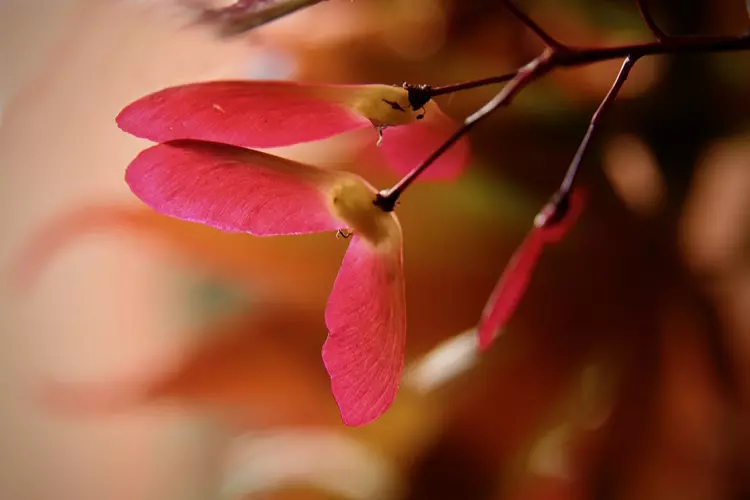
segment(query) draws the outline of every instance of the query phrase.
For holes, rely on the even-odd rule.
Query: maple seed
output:
[[[341,230],[342,236],[352,235],[326,306],[325,321],[329,333],[322,349],[322,358],[330,377],[332,392],[340,410],[343,422],[348,425],[363,425],[372,421],[388,409],[396,396],[403,366],[406,323],[401,227],[396,216],[372,205],[377,193],[374,187],[354,173],[318,168],[243,147],[192,140],[181,140],[154,145],[141,152],[127,167],[125,179],[134,194],[153,209],[167,216],[200,223],[228,232],[266,236],[307,234]]]
[[[346,132],[378,126],[390,126],[388,141],[381,143],[379,154],[387,164],[403,176],[437,148],[458,129],[458,123],[440,111],[437,104],[424,98],[417,101],[403,87],[377,84],[367,85],[330,85],[280,81],[259,81],[230,80],[193,83],[166,88],[142,97],[125,107],[117,117],[118,127],[132,135],[158,143],[187,139],[226,144],[253,149],[265,149],[323,140]],[[467,138],[440,157],[421,179],[448,180],[458,177],[468,164],[469,146]]]

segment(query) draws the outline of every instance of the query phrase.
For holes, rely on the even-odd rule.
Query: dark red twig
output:
[[[739,36],[705,36],[669,37],[661,41],[602,48],[578,48],[570,47],[560,50],[550,47],[542,54],[516,72],[471,82],[467,82],[424,90],[432,95],[440,95],[494,83],[510,80],[504,89],[478,111],[465,120],[463,126],[450,137],[437,150],[411,171],[394,186],[380,193],[374,203],[386,211],[392,210],[398,198],[411,183],[442,154],[472,128],[478,122],[497,109],[510,103],[515,95],[532,82],[555,69],[563,67],[576,67],[614,59],[629,58],[634,61],[646,56],[670,54],[712,53],[750,50],[750,32]]]
[[[628,56],[624,61],[618,74],[612,86],[593,115],[588,128],[582,140],[558,190],[535,218],[534,225],[539,228],[543,227],[562,218],[568,207],[568,199],[582,162],[583,157],[587,149],[594,131],[603,113],[612,105],[629,75],[632,68],[637,61],[637,57]]]
[[[429,88],[429,96],[434,97],[441,95],[448,94],[464,90],[468,90],[488,85],[502,83],[512,80],[517,75],[518,71],[513,71],[513,72],[492,77],[464,82],[457,83]]]
[[[550,70],[553,67],[549,64],[553,51],[548,50],[519,70],[508,84],[491,100],[477,111],[465,119],[463,126],[425,160],[406,175],[395,185],[391,188],[380,192],[375,200],[375,204],[385,211],[392,211],[396,202],[405,189],[427,168],[449,148],[479,122],[498,108],[509,105],[513,98],[524,88]]]
[[[506,266],[482,314],[478,327],[480,348],[484,350],[488,348],[504,324],[508,321],[515,311],[531,281],[534,270],[541,257],[545,246],[560,241],[572,226],[582,209],[583,195],[581,191],[571,191],[584,154],[600,118],[615,100],[637,58],[627,56],[612,86],[592,117],[587,131],[569,167],[560,187],[535,218],[533,227]]]
[[[663,41],[670,37],[664,33],[658,26],[653,18],[649,9],[647,5],[647,0],[635,0],[635,3],[644,22],[648,28],[654,36],[658,41]]]
[[[516,6],[513,0],[503,0],[503,2],[512,13],[518,19],[531,30],[550,48],[557,51],[562,51],[567,50],[565,46],[550,35],[534,21],[520,9]]]
[[[631,55],[635,58],[653,55],[671,55],[703,53],[713,53],[735,51],[741,51],[750,49],[750,34],[745,34],[738,36],[698,36],[670,37],[663,41],[592,49],[578,48],[572,48],[570,52],[558,54],[556,64],[561,67],[571,67],[614,59],[619,59]]]

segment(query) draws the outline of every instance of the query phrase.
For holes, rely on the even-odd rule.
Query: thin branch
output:
[[[513,0],[503,0],[503,2],[512,13],[516,17],[531,30],[550,48],[556,51],[563,51],[568,49],[565,46],[550,35],[526,14],[516,6]]]
[[[475,88],[492,84],[504,83],[513,79],[518,74],[518,70],[505,74],[487,78],[458,83],[435,87],[431,87],[428,94],[432,97]]]
[[[566,207],[569,194],[579,171],[583,156],[587,150],[591,138],[601,116],[612,104],[616,99],[618,94],[628,77],[632,68],[637,61],[638,57],[628,56],[624,61],[618,74],[612,86],[593,115],[586,133],[579,146],[574,157],[558,190],[543,208],[535,219],[534,223],[536,227],[541,227],[562,217]]]
[[[636,58],[653,55],[703,53],[713,53],[746,50],[750,49],[750,34],[747,33],[739,36],[701,36],[669,37],[665,41],[600,48],[571,48],[570,52],[556,54],[557,66],[566,67],[577,66],[614,59],[620,59],[630,55]]]
[[[554,68],[561,67],[574,67],[616,59],[621,59],[630,55],[637,59],[645,56],[656,55],[723,52],[750,50],[750,33],[739,36],[699,36],[669,37],[667,41],[599,48],[570,48],[564,52],[556,52],[552,55]],[[517,71],[509,73],[491,77],[430,88],[426,85],[428,94],[432,97],[475,88],[487,85],[501,83],[511,80],[519,73]]]
[[[569,192],[577,174],[583,156],[587,148],[591,138],[601,116],[606,110],[616,99],[622,87],[629,76],[631,70],[637,61],[637,59],[629,55],[624,61],[618,74],[612,86],[592,117],[589,127],[571,163],[560,188],[563,193]]]
[[[392,211],[396,202],[405,189],[426,169],[463,136],[478,123],[498,108],[509,105],[513,98],[525,87],[552,69],[551,58],[553,51],[549,49],[517,71],[515,76],[496,96],[476,112],[466,118],[462,126],[426,159],[412,170],[390,189],[384,190],[379,193],[374,203],[386,212]]]
[[[510,79],[505,88],[483,107],[465,120],[464,125],[443,143],[433,154],[407,174],[392,188],[381,191],[374,203],[385,211],[392,211],[398,198],[413,181],[441,155],[463,136],[479,121],[500,107],[509,104],[515,95],[533,81],[558,68],[565,67],[576,67],[609,60],[628,58],[633,61],[645,56],[671,54],[712,53],[750,50],[750,32],[737,36],[703,36],[671,37],[655,42],[599,48],[581,48],[567,47],[562,51],[549,46],[543,53],[531,62],[514,73],[430,89],[429,86],[417,86],[405,84],[405,88],[413,88],[424,94],[418,97],[428,100],[430,97],[504,81]],[[566,201],[564,196],[560,203]]]
[[[643,20],[646,25],[651,32],[658,41],[663,41],[670,37],[667,35],[659,28],[651,14],[650,10],[648,8],[647,4],[647,0],[635,0],[636,5]]]

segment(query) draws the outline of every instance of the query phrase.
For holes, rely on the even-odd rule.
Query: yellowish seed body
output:
[[[399,242],[401,233],[399,223],[393,212],[385,212],[373,203],[377,193],[374,188],[356,175],[347,175],[340,178],[331,188],[329,192],[332,213],[358,235],[375,247],[388,247]]]
[[[385,85],[364,85],[357,87],[353,87],[330,94],[326,97],[340,102],[357,113],[369,119],[374,125],[383,126],[405,125],[417,121],[419,116],[423,115],[428,116],[430,112],[437,105],[431,101],[425,104],[424,109],[412,110],[407,90],[401,87]]]

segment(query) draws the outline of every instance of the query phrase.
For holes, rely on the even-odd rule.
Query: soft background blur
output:
[[[222,78],[285,78],[320,82],[448,83],[503,73],[531,59],[541,48],[538,41],[497,3],[450,0],[331,0],[239,37],[220,40],[209,27],[191,25],[190,13],[176,1],[98,0],[0,0],[0,205],[2,209],[0,331],[0,497],[17,500],[144,500],[237,498],[706,499],[750,497],[750,230],[750,54],[642,59],[597,134],[581,179],[589,191],[589,208],[567,239],[546,252],[528,294],[504,334],[485,357],[476,360],[471,330],[496,280],[542,203],[556,188],[594,110],[616,75],[619,61],[553,73],[475,130],[473,168],[456,184],[414,186],[398,209],[404,230],[409,316],[408,360],[416,363],[435,347],[439,355],[408,376],[393,409],[374,425],[354,430],[341,426],[319,353],[325,334],[322,311],[347,243],[330,235],[261,239],[227,234],[153,215],[130,194],[122,179],[125,166],[145,143],[118,131],[113,118],[128,101],[171,84]],[[522,1],[520,5],[562,42],[581,45],[626,43],[651,38],[628,0]],[[668,33],[740,33],[749,22],[742,0],[653,1],[655,16]],[[283,154],[333,168],[354,168],[383,188],[396,180],[343,136],[329,141],[289,148]],[[439,99],[444,111],[461,120],[499,90],[490,87]],[[21,292],[14,281],[31,242],[51,254],[32,262],[34,286]],[[91,399],[63,390],[80,385]]]

